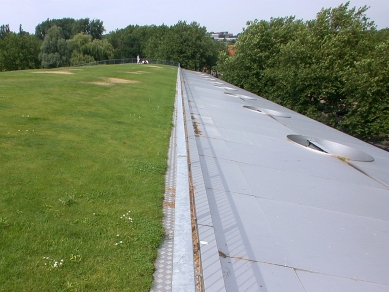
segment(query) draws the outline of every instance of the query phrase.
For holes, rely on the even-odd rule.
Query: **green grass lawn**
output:
[[[43,70],[0,72],[0,291],[149,291],[153,281],[154,261],[163,236],[162,219],[162,207],[168,146],[172,125],[177,67],[127,64]]]

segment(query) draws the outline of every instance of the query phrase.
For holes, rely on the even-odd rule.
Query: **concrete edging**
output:
[[[195,292],[194,266],[192,233],[189,185],[188,157],[185,133],[183,103],[181,81],[181,69],[178,67],[176,90],[176,100],[177,124],[176,133],[177,137],[176,180],[175,218],[174,233],[173,263],[172,280],[172,292],[184,292],[182,291]]]

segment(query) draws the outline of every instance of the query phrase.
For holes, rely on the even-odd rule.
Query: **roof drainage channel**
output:
[[[261,113],[272,116],[279,117],[287,118],[291,118],[292,117],[288,114],[274,110],[262,108],[260,108],[253,106],[243,106],[244,108]]]
[[[181,78],[181,69],[178,68],[176,91],[177,116],[176,139],[176,188],[175,209],[173,255],[172,288],[172,292],[180,292],[182,291],[195,292],[196,288],[195,289],[193,246],[192,236],[191,215],[189,187],[189,179],[188,158],[184,118],[184,114]]]
[[[363,162],[371,162],[375,159],[370,155],[356,149],[333,141],[327,140],[321,138],[299,135],[287,135],[287,138],[291,141],[311,149],[341,158],[346,158],[344,159]]]

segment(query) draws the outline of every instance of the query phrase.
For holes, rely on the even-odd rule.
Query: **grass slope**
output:
[[[36,70],[5,72],[0,73],[0,291],[149,291],[153,281],[152,276],[157,250],[163,236],[161,217],[168,144],[171,130],[177,68],[130,64],[63,69],[46,71]]]

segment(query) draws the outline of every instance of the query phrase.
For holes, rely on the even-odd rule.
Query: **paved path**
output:
[[[389,153],[305,117],[252,94],[204,74],[182,70],[183,93],[191,178],[193,183],[197,223],[201,254],[201,275],[204,291],[389,291]],[[307,147],[292,142],[287,135],[296,135]],[[369,162],[355,161],[361,156],[375,159]],[[325,150],[333,156],[318,150]]]

